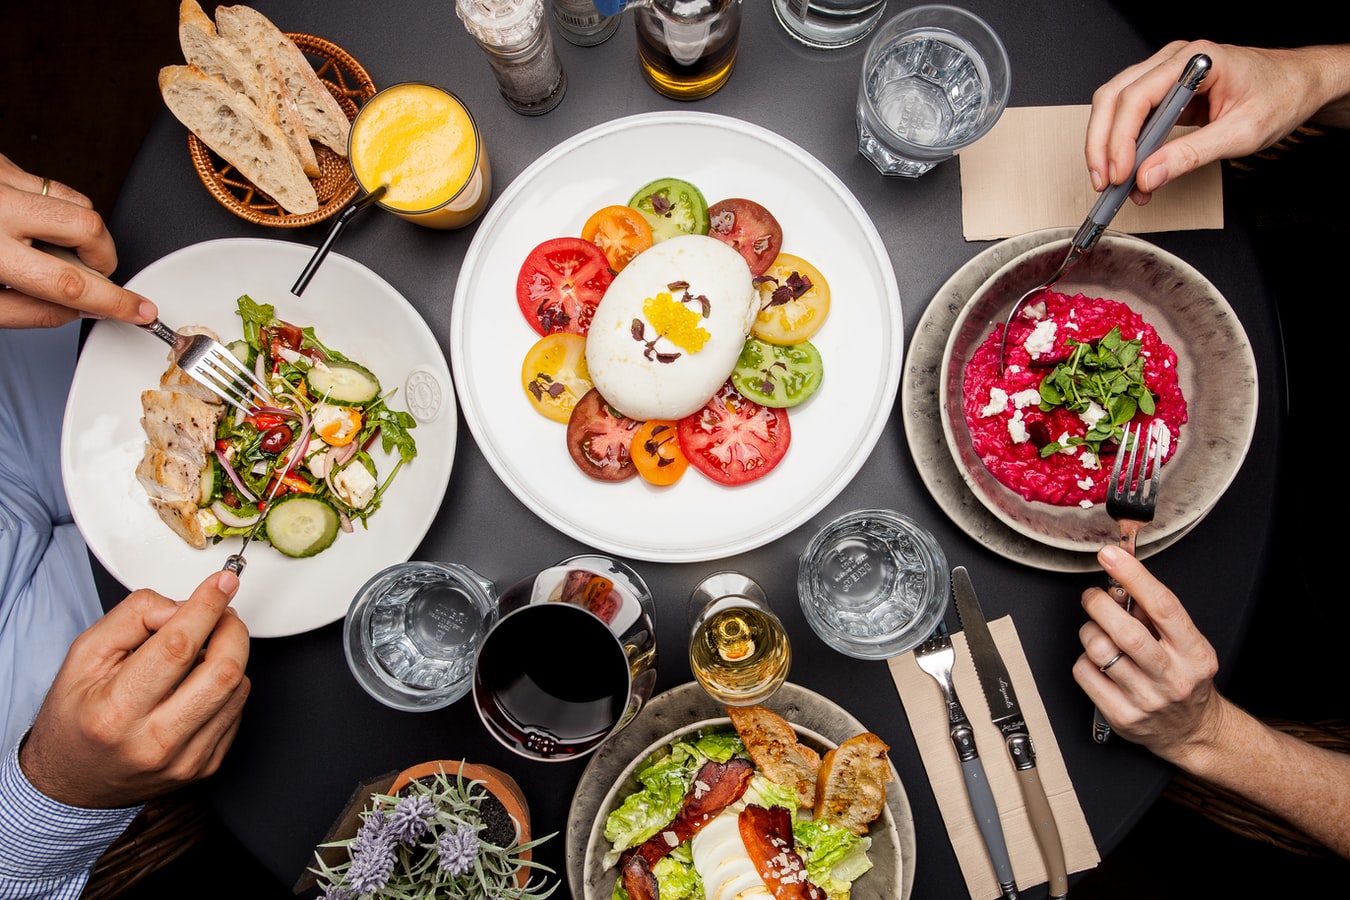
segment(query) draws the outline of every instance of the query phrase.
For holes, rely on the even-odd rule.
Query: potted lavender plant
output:
[[[326,900],[425,900],[432,898],[481,898],[485,900],[543,900],[557,888],[541,876],[553,870],[532,860],[531,850],[553,835],[531,840],[528,810],[519,788],[508,775],[490,767],[450,761],[435,761],[401,772],[387,793],[375,793],[361,814],[355,835],[320,845],[312,870]]]

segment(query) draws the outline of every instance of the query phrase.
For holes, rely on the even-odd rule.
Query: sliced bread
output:
[[[887,755],[889,748],[876,734],[863,733],[849,739],[826,753],[820,765],[814,819],[839,825],[858,835],[866,834],[870,823],[880,816],[886,801],[886,785],[891,779],[891,769]]]
[[[192,64],[162,67],[159,76],[159,87],[167,106],[182,123],[220,156],[235,166],[241,174],[292,214],[304,214],[316,211],[319,205],[315,190],[281,129],[247,96],[235,91],[221,78],[210,76]]]
[[[245,5],[221,6],[216,11],[216,26],[220,35],[233,42],[237,49],[257,60],[262,54],[270,55],[277,67],[277,73],[297,105],[305,128],[310,137],[342,156],[346,156],[350,122],[337,101],[316,73],[312,65],[295,43],[262,14]]]

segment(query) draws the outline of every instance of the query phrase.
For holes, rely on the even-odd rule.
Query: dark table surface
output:
[[[853,105],[863,46],[819,53],[793,43],[763,2],[746,2],[740,54],[730,83],[710,98],[690,104],[663,98],[648,87],[638,71],[631,20],[601,47],[584,48],[557,41],[570,86],[558,109],[534,119],[511,113],[450,3],[333,4],[311,0],[255,3],[285,30],[322,35],[364,64],[378,86],[418,79],[451,88],[471,107],[490,145],[496,196],[535,158],[575,133],[617,117],[657,110],[698,110],[743,118],[788,137],[821,161],[853,191],[880,232],[898,280],[907,340],[940,284],[987,245],[962,238],[958,161],[948,161],[918,180],[882,178],[854,149]],[[552,765],[522,761],[490,740],[467,700],[434,713],[399,713],[366,696],[348,673],[336,622],[303,635],[254,640],[249,668],[254,687],[237,740],[209,790],[222,822],[285,884],[296,882],[358,781],[425,760],[466,758],[510,771],[527,793],[539,834],[562,829],[586,760]],[[1171,771],[1143,750],[1118,740],[1103,749],[1090,740],[1091,704],[1072,681],[1082,590],[1100,577],[1044,572],[998,556],[964,534],[932,500],[910,458],[898,403],[872,455],[849,486],[812,520],[767,546],[729,559],[689,564],[635,563],[658,599],[659,692],[686,682],[684,605],[694,584],[714,570],[731,567],[750,574],[774,597],[794,596],[797,556],[817,527],[843,511],[877,504],[904,511],[935,534],[951,563],[970,569],[990,618],[1012,613],[1090,827],[1103,855],[1120,841],[1164,788]],[[1149,235],[1150,240],[1194,265],[1221,290],[1247,329],[1259,370],[1261,404],[1251,451],[1226,496],[1188,536],[1149,560],[1151,569],[1179,593],[1223,660],[1235,652],[1244,636],[1267,561],[1283,423],[1283,361],[1275,316],[1241,224],[1232,222],[1223,230]],[[1011,106],[1086,104],[1094,87],[1153,49],[1113,7],[1095,0],[1044,0],[1015,4],[980,1],[963,4],[989,21],[1006,43],[1012,66]],[[844,658],[815,639],[795,602],[776,605],[795,641],[792,681],[832,698],[887,741],[914,811],[917,833],[916,897],[950,896],[964,891],[957,863],[885,663]],[[165,112],[151,129],[111,216],[125,278],[179,247],[214,238],[265,237],[316,246],[327,226],[290,231],[258,228],[230,214],[205,191],[190,164],[182,126]],[[462,423],[452,478],[439,514],[413,558],[465,562],[502,586],[588,547],[537,519],[497,478]],[[475,229],[429,231],[388,216],[365,214],[346,230],[336,250],[376,270],[419,310],[447,353],[453,285]],[[565,871],[562,834],[539,850],[539,860]]]

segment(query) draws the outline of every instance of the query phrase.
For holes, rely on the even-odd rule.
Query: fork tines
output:
[[[1108,502],[1127,502],[1133,505],[1139,505],[1151,512],[1157,496],[1160,478],[1161,458],[1165,451],[1166,428],[1160,421],[1154,420],[1149,424],[1146,440],[1141,433],[1145,427],[1141,424],[1126,428],[1112,468],[1108,485]],[[1143,446],[1143,459],[1139,459],[1141,443]]]
[[[188,351],[195,359],[184,359],[180,365],[186,371],[193,376],[205,387],[224,400],[247,414],[259,407],[272,405],[273,401],[265,386],[258,380],[255,374],[246,367],[226,348],[209,339],[207,343],[195,353]]]

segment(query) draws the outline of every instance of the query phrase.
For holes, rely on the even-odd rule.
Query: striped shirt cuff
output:
[[[44,795],[29,783],[18,763],[18,744],[0,761],[0,900],[15,898],[78,898],[96,861],[134,819],[142,807],[110,809],[85,809],[62,804]]]

